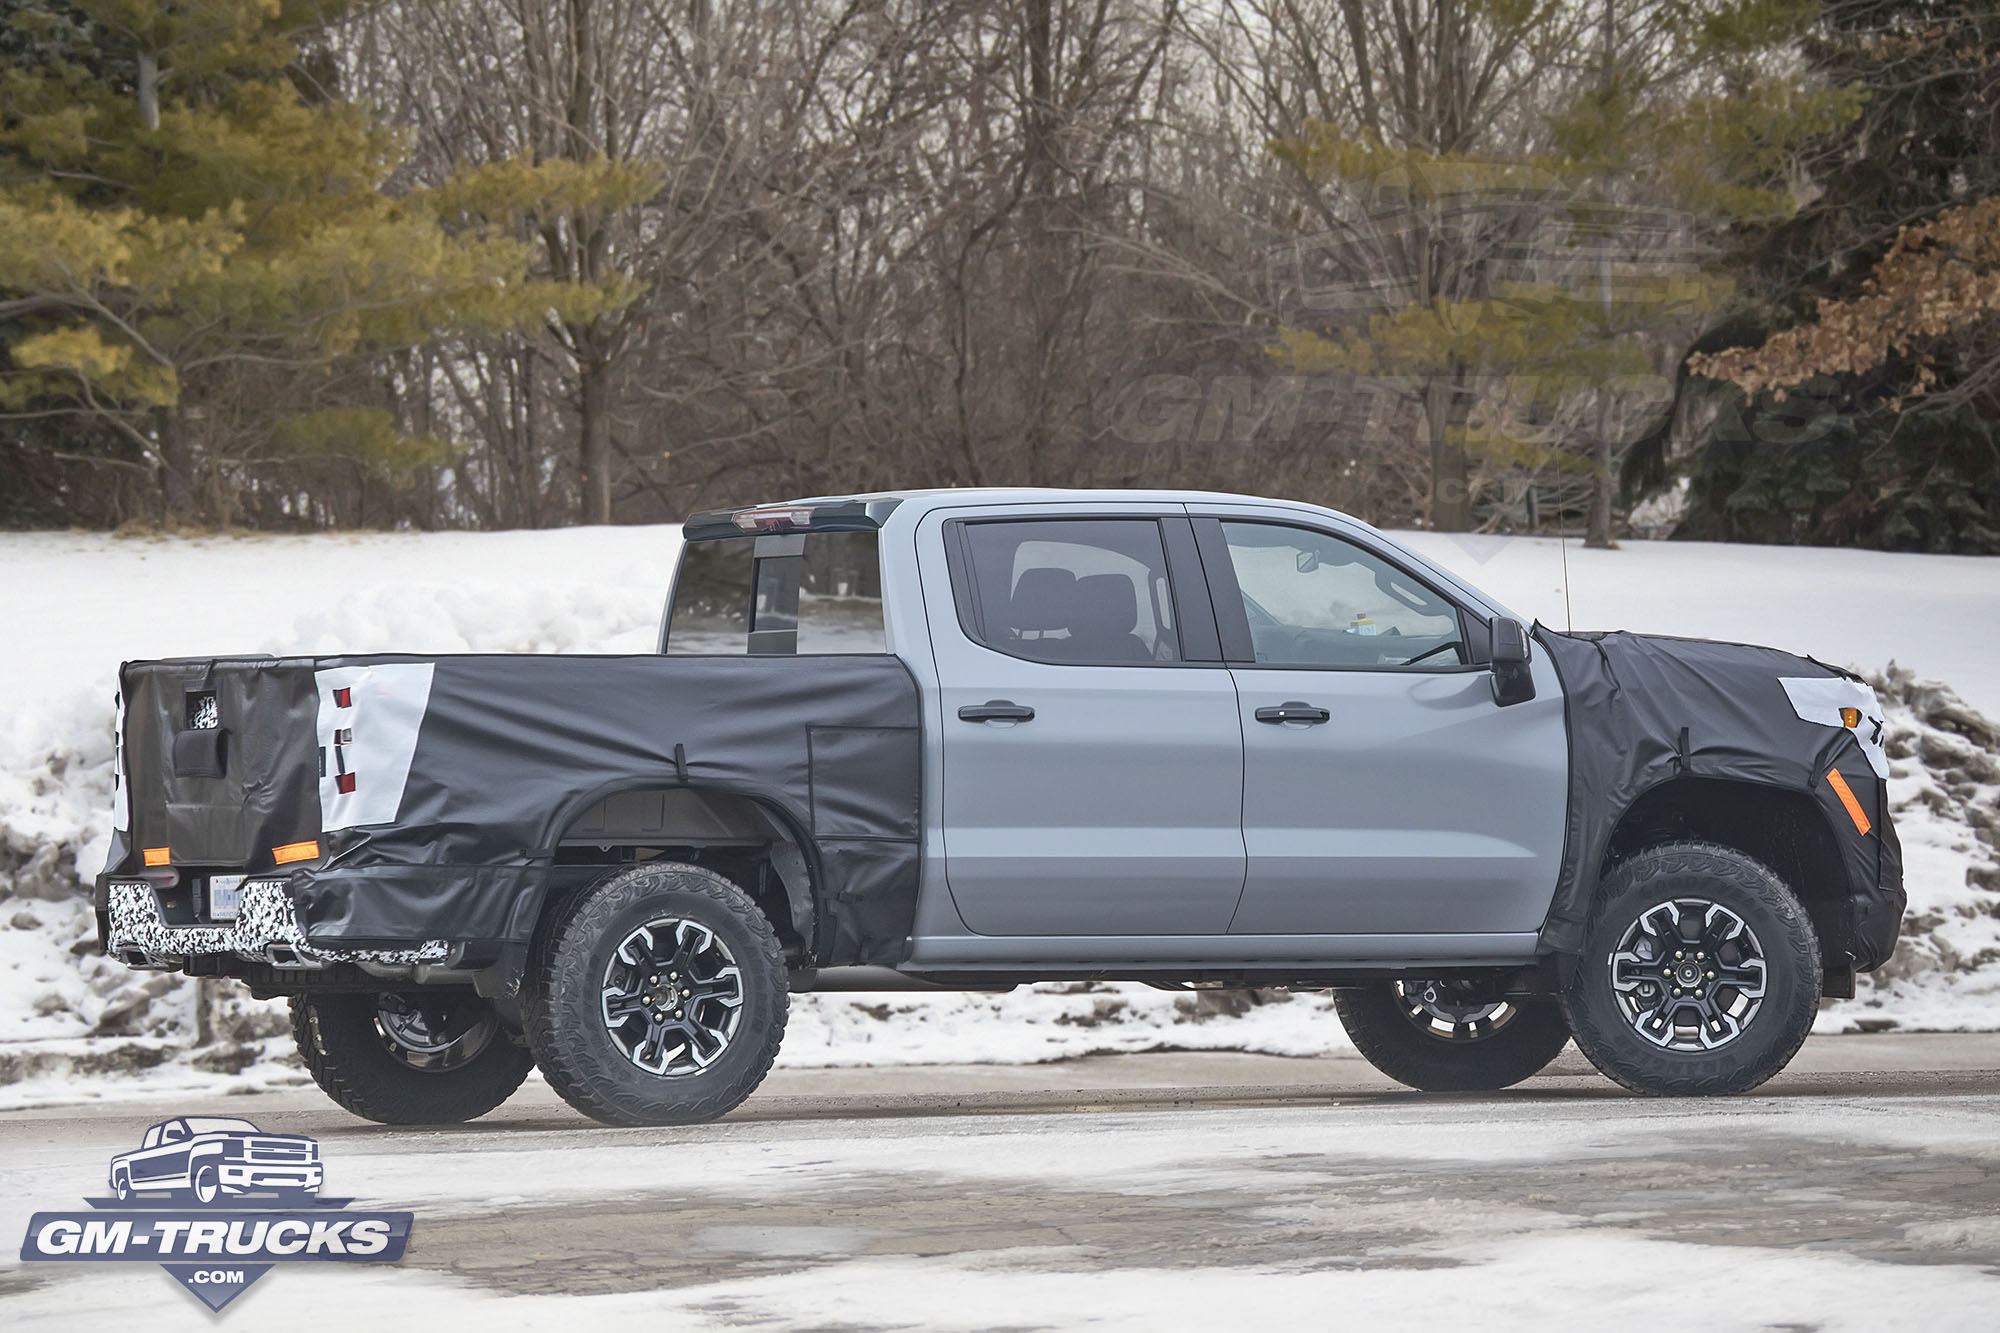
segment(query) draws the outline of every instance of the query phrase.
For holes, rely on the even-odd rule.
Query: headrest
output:
[[[1138,616],[1136,588],[1131,578],[1117,574],[1091,575],[1076,581],[1071,615],[1067,625],[1073,638],[1101,639],[1132,634],[1136,627]]]
[[[1078,580],[1072,571],[1057,567],[1035,567],[1022,571],[1013,591],[1008,622],[1014,630],[1024,632],[1043,632],[1068,628]]]

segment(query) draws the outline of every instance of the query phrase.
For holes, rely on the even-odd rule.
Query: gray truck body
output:
[[[1740,845],[1792,879],[1821,937],[1829,991],[1888,955],[1903,902],[1875,717],[1815,721],[1796,698],[1874,700],[1843,672],[1774,650],[1537,630],[1524,663],[1494,661],[1513,615],[1479,591],[1353,518],[1305,504],[1200,493],[949,491],[812,500],[690,519],[689,542],[739,542],[759,581],[744,648],[707,654],[675,625],[689,594],[686,563],[656,657],[227,659],[127,664],[122,680],[120,832],[98,890],[104,947],[135,965],[239,976],[270,993],[394,979],[509,995],[547,903],[634,858],[701,859],[741,882],[779,927],[799,986],[867,975],[967,985],[1067,976],[1296,981],[1455,968],[1525,968],[1575,952],[1582,912],[1606,864],[1645,838],[1678,829]],[[800,542],[820,533],[868,533],[879,556],[880,642],[816,653],[796,623],[763,628],[767,575],[797,616]],[[1311,624],[1313,609],[1270,612],[1250,589],[1285,588],[1348,571],[1372,579],[1400,623]],[[1071,524],[1108,524],[1103,568],[1125,569],[1117,543],[1144,536],[1132,576],[1059,567]],[[236,916],[217,920],[203,886],[219,875],[247,880]],[[344,779],[349,729],[374,766]],[[350,730],[339,712],[382,693]]]

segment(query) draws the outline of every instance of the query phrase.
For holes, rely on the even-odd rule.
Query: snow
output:
[[[1918,555],[1853,549],[1632,541],[1608,552],[1548,539],[1471,534],[1399,533],[1395,537],[1526,617],[1560,628],[1619,629],[1764,644],[1872,674],[1895,662],[1921,678],[1948,683],[1977,711],[2000,718],[2000,557]],[[1563,590],[1566,559],[1569,591],[1567,613]]]
[[[680,540],[671,526],[529,532],[165,538],[68,533],[0,534],[0,621],[11,628],[12,649],[0,670],[0,934],[0,1086],[0,1102],[45,1099],[71,1075],[89,1075],[92,1097],[177,1077],[261,1086],[296,1075],[261,1058],[282,1045],[282,1016],[220,987],[199,998],[185,981],[133,973],[96,955],[78,885],[100,866],[109,834],[111,696],[120,659],[240,652],[643,652],[653,644]],[[1990,724],[1957,722],[1956,702],[1919,682],[1945,680],[1976,710],[2000,717],[2000,559],[1635,541],[1605,552],[1533,538],[1401,534],[1402,539],[1526,616],[1567,623],[1765,642],[1870,672],[1906,667],[1886,704],[1901,750],[1891,788],[1908,859],[1914,936],[1877,986],[1821,1015],[1822,1031],[1872,1026],[2000,1027],[2000,921],[1992,830],[2000,827],[2000,779]],[[1350,1051],[1324,996],[1245,1004],[1132,987],[1060,986],[991,995],[808,996],[799,1000],[782,1060],[790,1065],[1038,1060],[1159,1047],[1224,1048],[1301,1055]],[[144,1063],[146,1041],[180,1050],[128,1078],[76,1061],[61,1043],[125,1042],[109,1069]],[[232,1049],[203,1069],[187,1049],[198,1029]]]

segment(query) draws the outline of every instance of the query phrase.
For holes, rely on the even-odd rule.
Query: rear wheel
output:
[[[574,900],[539,940],[522,986],[522,1008],[529,1042],[549,1084],[576,1109],[605,1123],[629,1125],[690,1124],[716,1119],[741,1103],[765,1077],[781,1043],[787,1015],[788,979],[780,947],[769,921],[737,886],[711,871],[683,864],[647,863],[618,873]]]
[[[1736,1094],[1756,1087],[1790,1063],[1811,1028],[1821,990],[1821,964],[1808,916],[1794,895],[1771,870],[1744,854],[1713,844],[1679,843],[1647,849],[1620,863],[1605,880],[1601,899],[1587,929],[1584,952],[1564,998],[1580,1050],[1605,1074],[1631,1090],[1658,1095]]]
[[[1335,1005],[1344,1026],[1362,1055],[1381,1072],[1409,1086],[1426,1091],[1490,1091],[1514,1085],[1545,1068],[1566,1045],[1570,1030],[1556,1001],[1506,996],[1494,982],[1482,978],[1395,980],[1336,992]]]
[[[291,1007],[294,1036],[309,1072],[327,1095],[353,1114],[385,1124],[453,1123],[473,1119],[498,1107],[517,1089],[534,1065],[531,1057],[500,1022],[489,1003],[475,996],[436,992],[368,994],[336,993],[295,995]]]

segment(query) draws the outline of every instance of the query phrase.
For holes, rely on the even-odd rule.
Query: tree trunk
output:
[[[1452,439],[1454,432],[1464,425],[1467,407],[1459,388],[1460,372],[1434,377],[1425,390],[1425,418],[1429,437],[1431,468],[1430,528],[1435,531],[1460,532],[1471,530],[1471,513],[1468,460],[1463,446]]]
[[[585,524],[607,525],[612,522],[610,415],[610,368],[594,359],[585,359],[579,369],[580,434],[580,521]]]
[[[1597,428],[1592,448],[1592,484],[1585,539],[1586,548],[1611,549],[1616,546],[1612,530],[1612,504],[1615,487],[1613,447],[1610,435],[1610,392],[1608,386],[1600,389],[1597,418]]]
[[[194,496],[192,451],[187,440],[185,423],[178,407],[163,407],[156,410],[155,421],[161,462],[160,479],[165,522],[170,526],[183,526],[191,523],[194,517]]]
[[[141,119],[148,131],[157,132],[159,128],[160,116],[159,87],[160,77],[156,53],[142,50],[137,57],[136,93]]]

